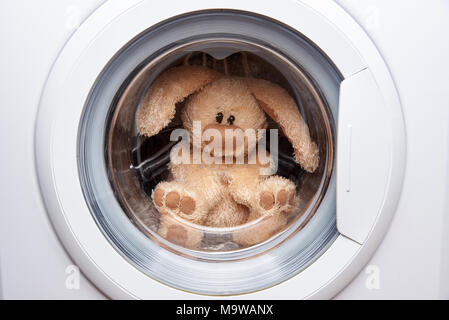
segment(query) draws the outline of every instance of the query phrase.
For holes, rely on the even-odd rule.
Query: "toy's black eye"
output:
[[[222,112],[219,112],[216,116],[216,122],[218,123],[222,123],[223,117],[224,117]]]
[[[235,117],[232,115],[230,115],[227,120],[227,122],[229,125],[233,125],[234,121],[235,121]]]

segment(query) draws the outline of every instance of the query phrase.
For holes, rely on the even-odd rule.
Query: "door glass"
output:
[[[81,183],[93,216],[104,234],[119,252],[146,274],[169,285],[185,290],[210,294],[229,294],[253,291],[276,284],[296,274],[316,259],[337,236],[335,223],[334,128],[338,99],[339,73],[321,52],[299,34],[274,21],[240,12],[212,11],[183,16],[150,29],[128,43],[105,68],[91,92],[81,120],[79,136],[79,166]]]
[[[269,49],[246,42],[207,39],[175,50],[150,62],[132,78],[117,101],[106,136],[108,173],[119,200],[129,216],[141,230],[159,241],[163,239],[175,245],[194,250],[211,251],[225,251],[242,249],[259,244],[282,233],[297,221],[300,229],[312,216],[327,187],[333,157],[332,130],[324,103],[311,83],[299,69]],[[152,82],[147,79],[157,74]],[[211,81],[206,84],[194,81]]]

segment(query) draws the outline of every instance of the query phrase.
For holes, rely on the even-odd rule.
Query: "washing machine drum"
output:
[[[250,293],[299,278],[312,283],[298,298],[316,293],[363,250],[371,250],[376,246],[368,241],[377,222],[387,220],[393,210],[401,179],[400,160],[396,150],[401,148],[401,124],[393,117],[401,112],[391,83],[386,83],[388,97],[383,95],[373,73],[357,51],[348,45],[352,60],[320,45],[289,24],[255,13],[237,10],[204,10],[173,17],[141,30],[139,11],[134,7],[125,14],[133,27],[120,32],[116,28],[126,26],[121,15],[95,36],[77,57],[70,48],[79,48],[75,42],[88,40],[82,27],[64,50],[55,67],[68,72],[52,72],[44,94],[38,126],[43,138],[37,140],[38,163],[43,193],[56,228],[75,257],[82,264],[95,264],[96,270],[126,292],[137,297],[148,297],[152,286],[164,285],[185,291],[209,295],[222,295]],[[295,9],[309,15],[311,9],[294,4]],[[52,160],[38,155],[50,147]],[[61,99],[77,107],[64,106],[61,112]],[[141,10],[152,6],[144,1]],[[379,74],[386,74],[381,64]],[[137,279],[145,279],[146,287]]]

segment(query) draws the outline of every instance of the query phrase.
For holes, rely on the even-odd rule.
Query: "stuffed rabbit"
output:
[[[221,163],[170,162],[171,178],[158,184],[153,191],[152,198],[154,205],[161,214],[159,233],[171,241],[189,247],[197,247],[201,240],[201,235],[197,230],[183,227],[182,220],[201,225],[212,227],[231,227],[244,224],[255,219],[264,218],[256,232],[235,234],[234,240],[244,245],[249,245],[269,237],[285,224],[288,213],[292,211],[297,200],[294,182],[276,175],[261,174],[263,168],[271,166],[273,162],[262,164],[259,160],[249,161],[255,154],[255,148],[250,145],[246,137],[240,145],[235,145],[230,150],[224,149],[218,156],[228,160]],[[267,115],[277,122],[294,149],[294,158],[307,172],[314,172],[319,162],[318,147],[311,139],[308,127],[302,118],[294,99],[280,86],[265,80],[248,77],[227,76],[203,66],[183,65],[169,69],[160,75],[149,88],[144,97],[138,116],[138,126],[140,134],[149,137],[156,135],[171,122],[175,115],[176,104],[186,100],[181,114],[182,124],[189,136],[190,146],[181,150],[192,150],[187,160],[191,160],[195,146],[191,142],[195,140],[195,122],[201,129],[200,135],[211,129],[225,136],[225,130],[235,130],[244,131],[252,128],[256,132],[267,127]],[[202,151],[209,145],[203,141],[197,147]],[[236,158],[239,154],[243,159],[243,163],[237,163]]]

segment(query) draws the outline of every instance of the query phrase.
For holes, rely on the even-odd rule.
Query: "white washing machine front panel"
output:
[[[338,130],[337,167],[337,226],[341,234],[322,256],[296,276],[270,289],[253,293],[248,297],[267,298],[274,295],[279,298],[289,298],[294,291],[295,298],[318,297],[329,297],[338,292],[364,263],[380,241],[394,212],[401,188],[405,149],[401,110],[394,86],[387,69],[375,47],[352,19],[334,3],[326,2],[322,4],[286,2],[276,10],[256,2],[241,3],[237,2],[226,2],[225,8],[251,12],[267,16],[298,30],[324,52],[335,65],[344,79],[341,88],[338,126],[346,130]],[[36,150],[38,171],[43,195],[56,229],[68,250],[91,279],[111,297],[162,298],[185,297],[184,293],[160,284],[136,269],[115,250],[99,230],[91,215],[80,186],[78,173],[77,142],[79,121],[83,107],[96,80],[106,65],[125,44],[149,27],[167,19],[187,12],[223,8],[222,2],[197,2],[188,5],[181,2],[169,7],[154,7],[149,1],[113,2],[105,4],[84,22],[66,45],[56,61],[43,94],[36,135]],[[373,119],[383,121],[385,130],[377,133],[375,140],[371,133]],[[361,103],[369,112],[359,112]],[[376,182],[366,185],[369,178]],[[366,167],[372,168],[368,173]]]
[[[348,284],[338,298],[430,298],[447,297],[449,256],[445,243],[449,243],[449,221],[445,215],[449,207],[446,197],[448,190],[449,100],[443,86],[449,70],[445,57],[449,54],[448,43],[438,41],[448,36],[448,5],[443,1],[435,1],[433,11],[429,6],[413,3],[415,8],[397,18],[404,5],[387,1],[370,1],[363,3],[341,0],[341,4],[365,28],[380,50],[382,57],[358,24],[336,4],[329,1],[290,1],[274,6],[269,2],[225,3],[225,7],[264,14],[296,28],[319,46],[337,66],[343,77],[340,104],[346,106],[340,114],[337,141],[338,230],[342,233],[321,257],[294,278],[268,289],[234,298],[317,298],[332,297]],[[23,130],[14,140],[2,138],[2,149],[21,156],[2,159],[3,192],[1,233],[0,286],[4,298],[101,298],[105,295],[118,298],[208,298],[174,289],[153,280],[135,268],[115,250],[99,230],[86,205],[79,183],[76,155],[76,139],[82,107],[92,86],[105,65],[129,40],[152,25],[175,15],[202,9],[224,7],[219,1],[190,4],[182,3],[155,9],[146,1],[109,1],[101,6],[101,1],[83,2],[72,6],[72,2],[49,2],[29,11],[55,12],[45,25],[39,19],[28,17],[37,27],[26,30],[27,24],[7,37],[2,35],[11,48],[2,59],[2,68],[9,71],[1,78],[3,96],[10,105],[17,105],[16,109],[2,109],[2,137],[7,137],[19,127]],[[77,264],[93,283],[81,277],[80,290],[68,290],[66,266]],[[381,149],[385,156],[371,162],[372,171],[367,174],[366,167],[356,165],[365,154],[377,156],[362,140]],[[405,145],[403,122],[397,94],[384,60],[392,72],[403,103],[407,134],[407,151]],[[364,272],[351,281],[373,254],[388,228],[395,211],[395,217],[385,239]],[[78,30],[57,28],[74,17],[83,22]],[[412,64],[420,77],[434,80],[418,85],[408,73]],[[357,106],[367,93],[373,98],[362,102],[373,111],[358,115]],[[380,287],[366,285],[373,273],[380,276]],[[378,128],[372,118],[383,124],[379,140],[369,133]],[[432,96],[432,114],[422,112],[422,105],[428,104],[428,96]],[[360,187],[372,187],[375,197],[359,194]],[[377,114],[373,109],[379,97],[379,91],[385,106]],[[409,30],[420,38],[425,49],[416,47]],[[422,152],[435,160],[424,170]],[[42,34],[48,35],[48,45],[37,53],[34,48],[42,47]],[[33,133],[39,101],[40,105],[37,133],[33,142]],[[8,11],[21,16],[23,8],[17,5]],[[429,22],[424,26],[416,26],[418,16]],[[16,41],[24,34],[30,34],[30,42]],[[39,181],[35,176],[34,149],[36,153]],[[50,69],[52,70],[40,100],[42,87]],[[38,182],[45,202],[45,210],[39,197]],[[355,213],[365,209],[366,218],[362,219]],[[355,122],[365,128],[360,136]],[[352,195],[363,198],[360,202],[351,200]],[[19,182],[13,188],[4,181]],[[62,250],[61,241],[73,260]],[[155,15],[144,15],[148,7]],[[51,216],[54,230],[50,226],[47,214]],[[422,212],[427,212],[429,217],[423,220]],[[436,29],[434,37],[425,36]],[[362,201],[374,201],[364,207]],[[406,173],[402,189],[402,172]]]
[[[449,3],[445,0],[432,1],[425,4],[418,1],[398,1],[374,0],[364,1],[340,0],[339,2],[364,28],[379,49],[392,74],[401,99],[406,130],[407,149],[405,179],[399,204],[388,232],[378,249],[366,267],[337,297],[343,299],[353,298],[370,299],[449,299],[449,262],[448,239],[449,221],[447,217],[449,210],[448,196],[449,192],[448,166],[449,160],[449,97],[447,90],[449,63],[447,57],[449,53],[449,43],[441,40],[449,37]]]
[[[37,111],[45,82],[59,52],[82,21],[101,5],[102,1],[61,1],[45,0],[31,3],[4,1],[0,4],[1,41],[8,50],[1,50],[0,74],[1,92],[5,102],[0,109],[1,117],[1,146],[10,156],[4,157],[1,163],[1,181],[0,185],[2,196],[0,203],[0,297],[4,299],[100,299],[105,297],[91,282],[81,275],[79,290],[70,290],[66,288],[67,268],[75,263],[65,251],[54,230],[41,198],[35,166],[35,158],[34,135]]]

